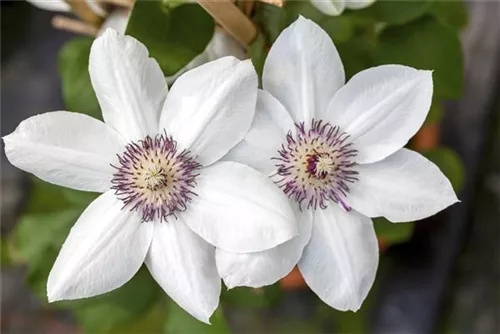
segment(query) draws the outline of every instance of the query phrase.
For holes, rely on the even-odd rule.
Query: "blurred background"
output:
[[[48,272],[71,225],[93,196],[60,189],[37,181],[9,164],[2,149],[1,168],[1,332],[6,333],[224,333],[229,331],[235,333],[500,333],[500,1],[453,3],[436,1],[424,13],[419,4],[431,1],[415,1],[408,7],[398,8],[397,2],[376,3],[372,8],[337,18],[319,18],[331,31],[350,76],[368,64],[347,60],[352,49],[364,51],[359,28],[366,18],[377,17],[378,46],[387,43],[389,57],[372,62],[396,62],[424,68],[427,55],[440,81],[447,83],[459,79],[457,95],[444,83],[440,100],[433,105],[432,116],[411,143],[412,148],[422,152],[437,164],[452,180],[462,202],[429,219],[402,227],[392,227],[382,220],[377,227],[382,255],[376,283],[362,309],[357,314],[337,312],[324,305],[304,284],[296,272],[274,286],[261,289],[236,289],[223,293],[221,307],[215,314],[211,328],[201,325],[167,299],[143,269],[132,281],[118,291],[82,302],[48,305],[44,292]],[[1,135],[10,134],[22,120],[41,112],[63,110],[86,112],[95,97],[86,95],[88,83],[80,80],[79,68],[74,66],[78,61],[85,77],[90,37],[81,37],[82,33],[90,35],[98,33],[74,28],[54,29],[53,22],[54,12],[40,9],[27,2],[1,0]],[[263,32],[259,44],[273,41],[272,23],[278,21],[276,9],[267,4],[259,4],[250,11]],[[320,14],[300,2],[293,1],[290,11],[315,18]],[[399,47],[413,50],[414,41],[417,48],[410,58],[398,57]],[[444,30],[431,30],[429,37],[422,35],[430,23],[446,26]],[[260,57],[252,46],[250,54],[257,64]],[[350,22],[355,22],[353,31],[343,29]],[[389,19],[383,16],[389,6],[392,11]],[[457,55],[450,51],[450,44],[456,45]],[[443,68],[457,62],[459,67]],[[443,64],[433,64],[439,58]]]

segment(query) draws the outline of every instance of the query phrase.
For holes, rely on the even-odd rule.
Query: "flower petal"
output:
[[[127,140],[134,141],[141,139],[148,135],[153,136],[158,134],[158,125],[160,114],[168,89],[164,76],[156,60],[148,57],[148,51],[144,45],[130,36],[124,36],[110,28],[105,31],[103,35],[95,40],[91,49],[89,64],[89,70],[92,84],[101,107],[104,120],[124,136]]]
[[[254,115],[257,96],[257,76],[254,68],[250,60],[242,61],[230,56],[200,66],[183,74],[173,85],[163,108],[160,125],[160,129],[165,128],[170,135],[177,141],[181,148],[190,150],[202,165],[208,165],[218,160],[223,156],[243,138],[249,129]]]
[[[374,0],[346,0],[346,5],[345,3],[346,8],[355,10],[358,9],[362,9],[367,7],[371,5],[376,1]]]
[[[354,208],[365,215],[371,217],[383,216],[394,222],[405,222],[419,220],[433,215],[458,201],[450,182],[442,173],[437,166],[418,153],[405,149],[401,149],[385,159],[376,163],[357,166],[359,181],[352,185],[346,201]]]
[[[30,3],[36,7],[46,10],[50,11],[63,12],[67,12],[71,11],[71,6],[63,0],[55,0],[51,1],[43,0],[26,0]]]
[[[209,323],[209,318],[218,306],[221,284],[216,268],[214,247],[207,243],[188,228],[181,217],[179,219],[166,222],[155,222],[155,234],[145,262],[153,277],[164,290],[175,302],[198,320]]]
[[[255,170],[245,165],[233,162],[219,162],[211,166],[203,169],[197,179],[196,196],[189,205],[186,211],[181,214],[187,225],[194,231],[211,244],[227,251],[239,253],[262,251],[276,246],[297,236],[297,227],[295,218],[287,197],[271,180]]]
[[[300,211],[295,203],[292,207],[296,207],[297,220],[299,236],[273,248],[265,251],[239,254],[225,251],[221,249],[216,249],[216,258],[218,271],[228,288],[240,286],[247,286],[256,288],[273,284],[280,279],[287,275],[297,264],[302,255],[303,248],[310,240],[312,225],[312,213],[308,210]]]
[[[116,154],[121,153],[126,143],[112,128],[97,120],[83,114],[61,111],[56,111],[34,116],[20,123],[14,132],[4,137],[6,155],[11,164],[48,182],[67,187],[80,190],[102,192],[109,190],[114,169],[110,164],[116,160]]]
[[[127,12],[122,10],[117,10],[115,9],[107,16],[102,24],[99,29],[98,36],[102,35],[109,27],[115,30],[120,34],[125,34],[126,28],[129,20],[129,16]]]
[[[271,48],[265,63],[263,77],[263,88],[279,100],[292,116],[295,122],[310,121],[314,118],[321,118],[326,113],[328,105],[335,93],[345,83],[345,76],[343,66],[338,53],[330,37],[315,23],[300,16],[297,20],[282,32]]]
[[[349,1],[347,0],[311,0],[312,5],[318,9],[318,10],[327,15],[333,16],[337,16],[341,14],[344,10],[346,6],[346,1]]]
[[[143,263],[151,242],[154,228],[153,224],[141,223],[140,217],[137,213],[122,209],[123,204],[115,196],[111,190],[99,197],[89,205],[72,228],[68,237],[63,245],[49,276],[47,286],[48,301],[69,300],[90,297],[108,292],[121,286],[131,279],[139,269]]]
[[[269,176],[276,170],[275,162],[271,158],[278,156],[278,151],[286,140],[287,133],[295,128],[292,118],[277,99],[267,92],[262,90],[258,91],[257,105],[252,125],[250,129],[243,140],[226,155],[222,160],[241,162]]]
[[[419,70],[409,67],[398,65],[385,65],[365,70],[357,74],[342,88],[336,94],[329,105],[328,120],[350,135],[355,147],[359,152],[356,159],[360,163],[369,163],[381,160],[404,146],[423,124],[430,107],[433,93],[432,72]]]
[[[327,209],[315,211],[311,240],[304,250],[303,256],[299,264],[299,268],[307,284],[325,303],[338,310],[358,310],[366,297],[374,281],[378,264],[378,244],[373,225],[370,219],[355,212],[344,212],[338,205],[331,203]]]

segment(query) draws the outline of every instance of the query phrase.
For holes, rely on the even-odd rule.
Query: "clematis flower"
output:
[[[246,163],[272,178],[289,198],[296,214],[300,236],[268,251],[243,254],[237,254],[218,249],[216,255],[218,270],[228,287],[244,285],[256,287],[271,284],[288,274],[296,264],[307,284],[325,303],[339,310],[358,310],[374,282],[379,258],[377,240],[371,218],[382,216],[393,222],[409,222],[428,217],[456,202],[457,198],[448,180],[434,164],[419,154],[403,147],[422,125],[430,108],[433,89],[432,72],[396,65],[385,65],[361,71],[345,84],[344,70],[335,46],[327,34],[312,21],[300,17],[297,21],[282,32],[272,47],[265,63],[262,81],[264,90],[259,91],[256,114],[252,127],[242,142],[228,153],[224,159]]]
[[[373,4],[376,0],[311,0],[312,5],[318,9],[318,10],[327,15],[333,16],[337,16],[341,14],[346,8],[353,10],[362,9],[367,7]]]
[[[254,115],[257,91],[257,76],[251,62],[228,57],[200,66],[179,78],[168,93],[165,79],[157,62],[148,56],[147,48],[136,40],[109,29],[92,46],[89,64],[90,77],[102,110],[103,122],[82,114],[63,111],[45,113],[23,121],[14,132],[4,138],[6,156],[12,164],[48,182],[78,190],[104,193],[87,207],[71,230],[49,275],[47,289],[49,301],[84,298],[108,292],[121,286],[131,279],[144,262],[158,283],[173,300],[199,320],[207,322],[218,304],[221,285],[215,262],[215,247],[233,252],[253,252],[273,248],[297,235],[293,212],[286,197],[266,176],[241,163],[219,160],[244,137],[250,126]]]

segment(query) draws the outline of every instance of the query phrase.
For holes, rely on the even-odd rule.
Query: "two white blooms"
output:
[[[144,262],[158,283],[173,300],[199,320],[207,322],[218,305],[222,278],[228,287],[241,286],[257,287],[274,283],[298,266],[308,285],[326,303],[340,310],[358,310],[372,285],[378,264],[377,240],[370,217],[383,216],[394,222],[414,221],[432,215],[458,201],[449,182],[436,166],[420,155],[403,147],[421,126],[430,107],[433,89],[431,72],[395,65],[380,66],[360,72],[346,84],[342,63],[334,45],[326,33],[313,22],[301,17],[281,34],[270,50],[264,67],[263,90],[257,89],[258,79],[251,62],[225,57],[196,68],[179,77],[169,91],[158,64],[139,41],[109,29],[92,45],[89,69],[92,83],[102,110],[104,122],[77,113],[62,111],[50,112],[27,119],[11,134],[4,138],[6,155],[12,164],[48,182],[80,190],[103,193],[80,216],[64,244],[49,276],[47,290],[49,301],[90,297],[118,288],[131,279]]]

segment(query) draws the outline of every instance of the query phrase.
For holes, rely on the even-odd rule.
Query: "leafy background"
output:
[[[463,63],[459,33],[467,25],[467,12],[463,2],[421,0],[417,1],[379,1],[366,9],[346,12],[338,17],[324,16],[307,1],[289,1],[281,8],[258,2],[252,17],[261,32],[249,49],[249,53],[258,71],[262,70],[267,50],[283,29],[301,15],[314,20],[327,32],[335,43],[344,62],[347,78],[364,69],[377,65],[394,63],[434,70],[434,101],[426,124],[437,124],[443,115],[442,101],[460,98],[463,86]],[[280,284],[259,289],[239,288],[222,292],[220,307],[211,319],[212,326],[205,325],[192,318],[167,297],[143,267],[136,276],[122,288],[101,296],[79,301],[54,303],[46,307],[71,311],[82,330],[87,333],[229,333],[230,329],[224,313],[231,315],[231,325],[241,322],[253,324],[248,329],[238,328],[240,332],[279,332],[316,333],[330,331],[363,333],[367,331],[367,312],[373,305],[372,299],[377,290],[376,285],[361,310],[354,314],[338,312],[319,302],[306,320],[284,319],[278,315],[271,320],[265,315],[286,301]],[[97,195],[62,188],[32,179],[30,199],[14,231],[7,240],[2,239],[2,265],[23,265],[27,266],[27,282],[42,301],[46,301],[45,288],[48,274],[71,227],[83,210]],[[126,32],[143,42],[158,61],[166,77],[174,74],[205,49],[212,36],[215,25],[211,17],[197,4],[170,5],[161,1],[139,1],[134,7]],[[59,52],[59,70],[66,109],[100,118],[100,110],[88,76],[88,58],[93,38],[76,37],[65,45]],[[464,181],[463,167],[456,153],[442,146],[422,153],[435,162],[450,179],[455,189],[459,190]],[[374,223],[381,244],[386,246],[406,241],[413,232],[413,224],[392,224],[379,217]],[[383,274],[386,259],[382,256],[379,275]]]

